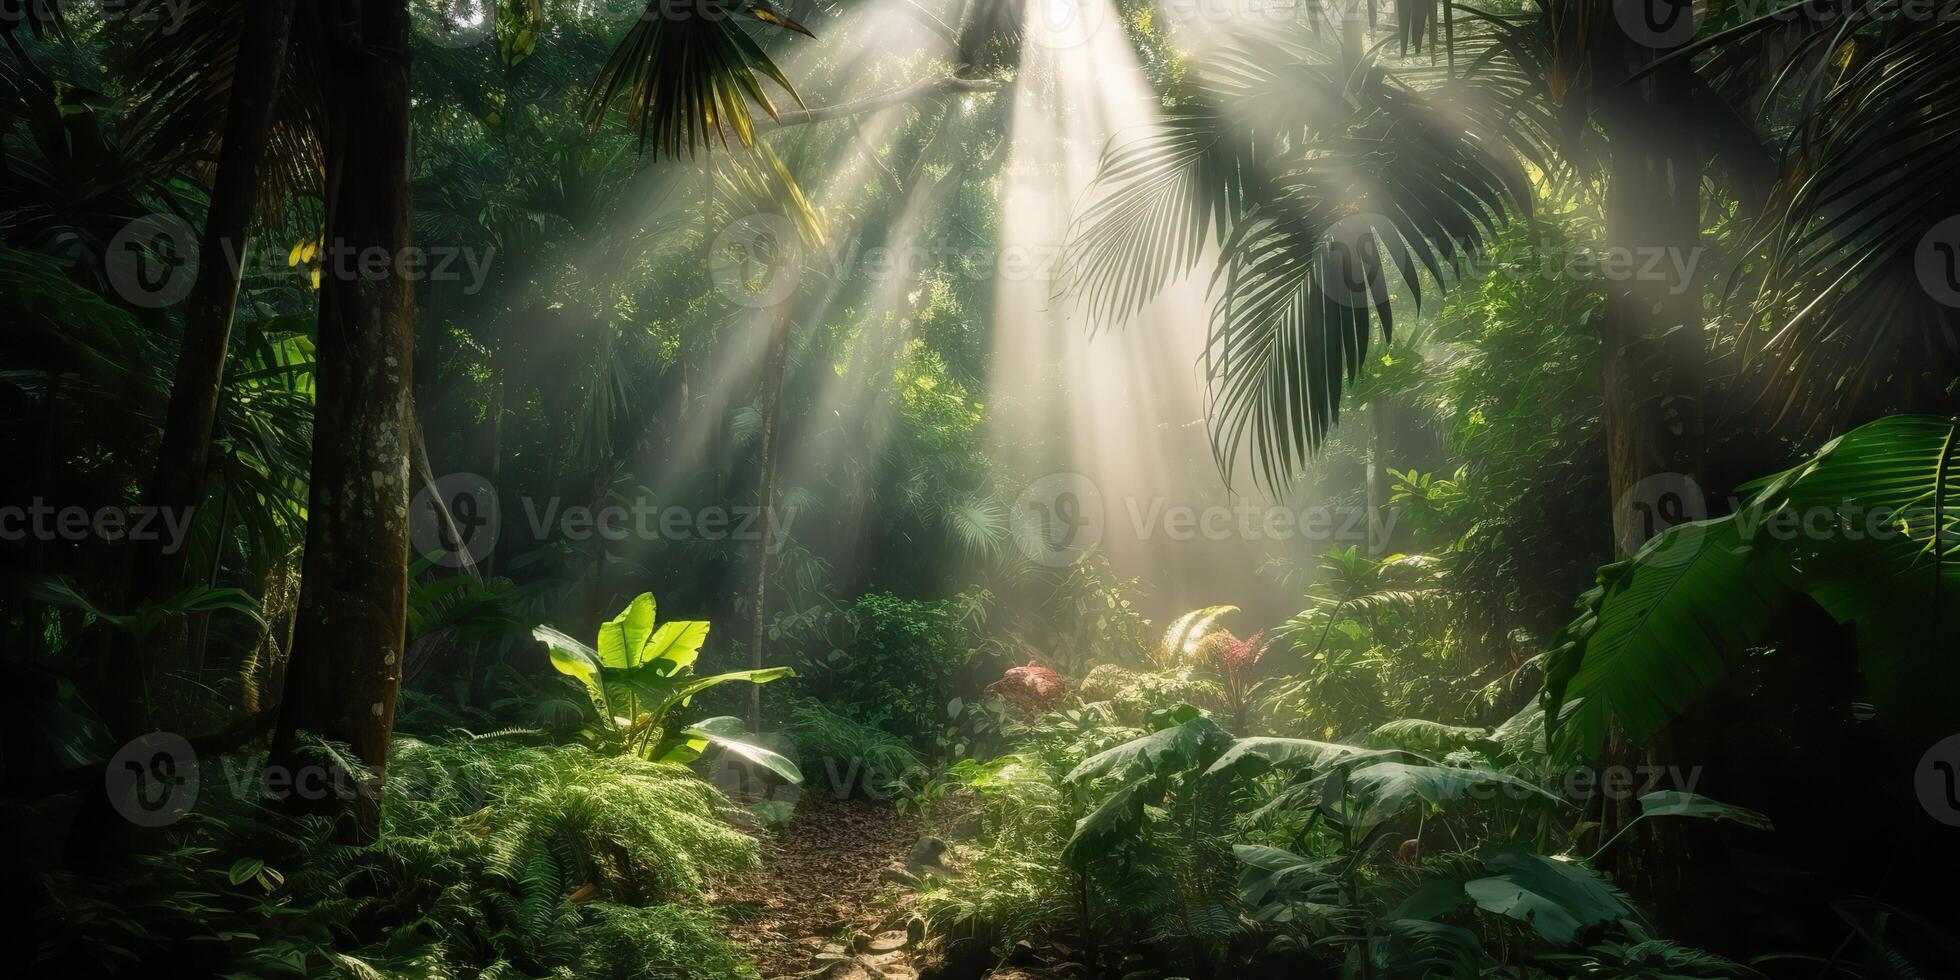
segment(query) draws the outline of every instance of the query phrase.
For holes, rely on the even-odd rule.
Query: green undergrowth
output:
[[[814,700],[800,699],[789,702],[782,725],[782,734],[793,745],[798,761],[813,784],[826,782],[840,794],[886,795],[900,785],[915,781],[925,773],[924,758],[906,742],[884,730]]]
[[[971,862],[960,876],[930,883],[920,896],[919,911],[936,933],[958,940],[968,940],[1003,949],[1041,934],[1069,931],[1078,925],[1072,895],[1078,887],[1060,857],[1077,816],[1055,770],[1057,757],[1009,755],[985,762],[967,761],[954,766],[942,780],[975,794],[979,801],[976,847],[967,849]]]
[[[206,797],[189,817],[149,841],[137,872],[102,878],[68,874],[43,875],[40,964],[79,973],[132,972],[150,975],[160,961],[193,975],[236,976],[600,977],[717,980],[756,975],[723,936],[721,919],[705,905],[706,888],[758,866],[756,842],[722,820],[729,802],[685,767],[598,754],[581,747],[520,745],[521,736],[395,741],[380,840],[367,846],[337,843],[326,819],[288,817],[228,793],[227,779],[204,779]]]

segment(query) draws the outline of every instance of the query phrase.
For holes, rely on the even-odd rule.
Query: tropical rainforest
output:
[[[1211,978],[1928,978],[1960,976],[1960,0],[0,0],[0,783],[9,976],[1057,980]]]

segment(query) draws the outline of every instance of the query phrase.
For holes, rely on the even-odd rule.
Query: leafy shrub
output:
[[[493,876],[520,878],[544,861],[573,888],[592,882],[603,896],[629,900],[669,901],[695,894],[716,878],[757,864],[755,841],[720,819],[728,804],[718,791],[683,766],[596,754],[577,746],[525,747],[494,739],[429,743],[399,738],[391,755],[391,801],[384,813],[383,842],[392,849],[430,847],[429,856],[466,862],[482,859]]]
[[[1080,685],[1079,692],[1082,699],[1089,702],[1112,701],[1123,691],[1133,683],[1136,676],[1135,672],[1119,665],[1104,663],[1091,669]]]
[[[843,794],[879,795],[888,792],[892,784],[913,779],[924,771],[924,760],[906,742],[875,726],[868,725],[814,700],[798,699],[790,702],[781,731],[795,747],[798,761],[806,774],[821,770],[829,774],[834,789]]]
[[[1309,975],[1472,976],[1488,972],[1507,957],[1559,974],[1576,963],[1582,975],[1735,976],[1733,963],[1652,939],[1634,905],[1593,863],[1611,842],[1587,856],[1552,853],[1543,829],[1537,846],[1518,840],[1519,830],[1577,818],[1579,812],[1541,785],[1558,771],[1539,753],[1513,754],[1503,733],[1402,719],[1375,732],[1376,747],[1270,737],[1235,739],[1189,705],[1153,712],[1153,730],[1112,745],[1087,708],[1067,724],[1054,713],[1025,730],[1020,752],[985,763],[961,762],[942,778],[981,797],[983,822],[965,876],[932,887],[920,898],[920,913],[954,940],[984,941],[1001,950],[1025,941],[1091,950],[1091,971],[1115,966],[1127,975],[1265,975],[1283,961]],[[1683,792],[1644,796],[1640,820],[1702,818],[1767,829],[1760,815]],[[1443,765],[1393,744],[1458,747]]]
[[[1060,777],[1072,760],[1066,754],[1005,755],[985,762],[966,760],[951,767],[933,789],[941,794],[955,787],[980,798],[980,850],[960,876],[938,883],[921,894],[918,909],[937,934],[998,948],[1009,947],[1041,932],[1054,933],[1074,927],[1078,921],[1074,900],[1075,880],[1060,856],[1077,814]]]
[[[815,686],[829,703],[860,706],[861,718],[920,745],[939,732],[947,704],[956,696],[958,676],[970,657],[969,637],[957,607],[948,601],[930,602],[902,599],[889,594],[864,594],[842,615],[847,626],[845,643],[808,672],[816,677]]]
[[[581,952],[576,976],[582,978],[612,978],[616,980],[711,980],[755,977],[756,972],[720,933],[718,921],[694,908],[672,904],[643,908],[595,902],[584,910],[588,926],[580,936]]]
[[[1222,711],[1226,703],[1225,691],[1206,669],[1186,666],[1160,671],[1130,673],[1123,677],[1123,682],[1107,700],[1118,720],[1127,725],[1141,725],[1152,711],[1179,704],[1190,704],[1209,711]],[[1088,684],[1083,697],[1088,698]]]
[[[170,831],[170,839],[113,880],[51,874],[38,882],[44,909],[39,967],[88,975],[169,962],[189,975],[295,976],[462,975],[735,978],[755,975],[718,934],[718,918],[697,904],[709,883],[758,866],[756,842],[719,819],[728,804],[712,787],[681,766],[597,754],[579,746],[537,747],[500,737],[432,742],[396,740],[380,839],[363,847],[336,843],[330,820],[289,817],[222,794],[228,780],[206,780],[209,802]]]

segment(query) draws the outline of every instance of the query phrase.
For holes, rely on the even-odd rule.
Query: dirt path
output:
[[[728,914],[730,936],[757,960],[762,978],[819,977],[829,980],[915,980],[919,973],[906,944],[911,893],[882,876],[887,867],[903,865],[919,836],[916,820],[898,814],[889,803],[859,800],[807,800],[781,835],[763,835],[763,871],[758,877],[723,890],[714,900]]]

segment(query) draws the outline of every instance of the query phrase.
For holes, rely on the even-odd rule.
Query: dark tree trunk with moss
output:
[[[327,267],[323,273],[316,361],[316,411],[307,539],[296,627],[272,761],[307,773],[301,733],[348,745],[375,777],[350,799],[291,799],[300,810],[352,810],[358,837],[376,833],[402,659],[407,599],[409,422],[414,309],[413,284],[393,265],[410,247],[409,17],[406,0],[364,0],[341,5],[343,20],[328,27],[333,36],[329,68]]]
[[[185,309],[184,330],[157,460],[145,494],[145,504],[164,513],[187,514],[202,503],[240,281],[293,28],[295,0],[257,0],[246,9],[206,224],[199,242],[198,277]],[[189,548],[167,549],[159,538],[135,541],[126,599],[129,609],[166,600],[184,588]],[[154,681],[174,663],[161,650],[138,651],[139,663],[122,662],[118,671],[128,680],[139,681],[139,670]]]

